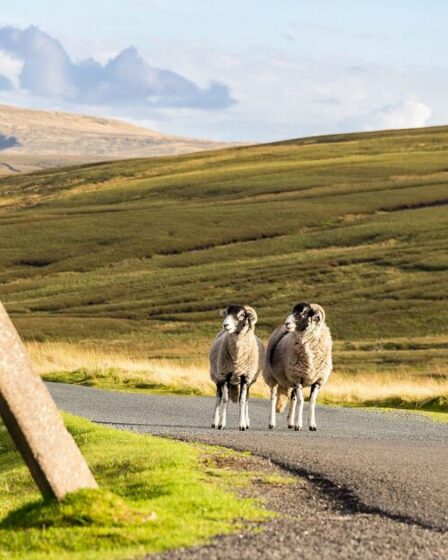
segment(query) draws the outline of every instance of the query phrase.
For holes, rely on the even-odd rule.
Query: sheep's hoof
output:
[[[294,430],[294,425],[288,425],[288,429],[292,430],[293,428]]]
[[[301,431],[302,429],[302,427],[300,426],[295,426],[294,429],[296,431]]]
[[[222,430],[226,427],[222,425],[218,425],[218,429],[221,430]]]
[[[212,429],[215,429],[216,428],[216,424],[214,423],[212,423],[211,426]]]
[[[240,426],[239,429],[241,431],[246,431],[246,427]]]
[[[317,427],[315,426],[309,426],[309,431],[317,431]]]
[[[273,424],[269,424],[269,430],[273,430],[275,426]]]

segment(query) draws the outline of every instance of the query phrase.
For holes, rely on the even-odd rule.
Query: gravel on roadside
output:
[[[448,548],[448,534],[403,521],[393,519],[377,514],[359,512],[354,502],[348,498],[344,489],[293,475],[268,460],[250,455],[246,460],[251,463],[246,467],[257,472],[278,475],[273,482],[266,482],[265,478],[255,479],[251,486],[241,491],[245,497],[250,496],[262,499],[265,508],[279,515],[264,523],[248,525],[246,530],[236,534],[216,537],[208,544],[187,549],[170,550],[164,553],[147,556],[147,560],[233,560],[286,559],[296,557],[303,559],[348,559],[361,558],[365,560],[391,559],[396,560],[446,560]],[[281,477],[286,475],[290,481],[281,482]]]

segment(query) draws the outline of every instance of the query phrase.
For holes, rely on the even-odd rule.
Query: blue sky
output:
[[[448,18],[448,1],[378,0],[369,3],[350,0],[256,0],[207,2],[203,0],[58,0],[16,0],[0,10],[0,61],[0,102],[118,117],[165,132],[227,140],[271,140],[315,134],[448,123],[445,97],[448,92],[446,25]],[[24,33],[29,26],[38,26],[34,33]]]

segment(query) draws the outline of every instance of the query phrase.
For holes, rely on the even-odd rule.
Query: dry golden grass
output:
[[[133,356],[122,349],[118,351],[104,351],[93,345],[84,345],[62,342],[29,342],[27,346],[32,360],[38,372],[47,379],[71,382],[80,382],[87,385],[122,388],[149,389],[157,389],[161,390],[165,387],[167,392],[174,389],[181,393],[211,394],[213,390],[213,385],[209,377],[205,364],[199,365],[189,363],[175,362],[169,360],[147,359]]]
[[[206,361],[194,363],[182,361],[151,359],[134,356],[122,349],[114,351],[106,351],[94,345],[85,345],[63,342],[29,342],[27,347],[38,372],[48,380],[63,381],[107,388],[143,390],[184,394],[201,394],[210,395],[214,393],[214,386],[210,380]],[[446,372],[439,372],[437,376],[417,375],[405,371],[389,373],[344,373],[336,371],[321,392],[320,402],[353,405],[371,405],[448,410],[448,376]],[[268,397],[270,391],[260,378],[252,392],[257,396]]]
[[[321,402],[360,405],[383,405],[400,406],[406,408],[434,408],[448,410],[448,375],[431,376],[415,375],[405,372],[383,373],[371,373],[367,374],[361,373],[347,374],[335,372],[326,386],[321,391]]]

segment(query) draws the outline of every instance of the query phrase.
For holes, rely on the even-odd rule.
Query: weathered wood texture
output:
[[[4,307],[0,301],[0,414],[16,445],[43,495],[51,495],[61,500],[67,493],[83,488],[96,488],[97,484],[72,436],[66,430],[59,412],[41,377],[34,372],[25,348]]]

